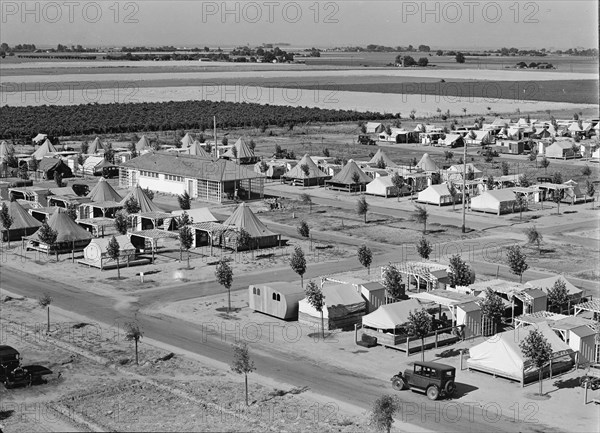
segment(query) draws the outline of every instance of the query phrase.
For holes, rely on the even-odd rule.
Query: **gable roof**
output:
[[[46,139],[44,143],[34,152],[33,151],[32,157],[38,160],[40,160],[50,153],[54,153],[57,152],[56,148],[53,146],[49,139]]]
[[[154,152],[150,152],[132,159],[121,164],[120,166],[140,170],[144,170],[186,177],[194,179],[200,179],[220,182],[233,180],[259,178],[264,177],[263,175],[229,161],[222,159],[214,160],[192,155],[183,155]]]
[[[355,173],[357,173],[359,177],[358,183],[367,184],[371,182],[372,178],[370,177],[361,170],[355,162],[354,160],[350,159],[338,174],[335,175],[332,179],[327,182],[334,183],[350,185],[355,184],[355,182],[353,179]]]
[[[432,159],[428,153],[424,153],[421,159],[417,164],[417,167],[421,168],[424,171],[438,171],[439,169],[435,162]]]
[[[458,165],[453,165],[447,169],[450,172],[463,173],[463,164],[456,164]],[[478,169],[475,165],[471,163],[467,163],[466,166],[467,174],[470,170],[474,173],[481,173],[482,171]]]
[[[246,204],[242,202],[231,215],[223,224],[236,227],[244,230],[250,234],[252,238],[271,236],[276,236],[276,234],[268,229],[258,218]]]
[[[138,183],[125,197],[121,200],[120,205],[124,205],[128,201],[130,197],[134,197],[138,203],[140,207],[140,213],[147,212],[164,212],[161,208],[154,203],[145,193]]]
[[[60,165],[65,163],[59,158],[44,158],[39,162],[38,167],[38,171],[46,171]]]
[[[379,160],[383,158],[386,168],[390,168],[397,167],[397,164],[392,161],[384,151],[380,148],[377,152],[369,162],[369,164],[378,164]]]
[[[39,227],[43,224],[29,214],[17,201],[13,201],[8,203],[7,204],[8,211],[13,220],[10,230],[23,229],[34,227]],[[0,221],[0,227],[4,228],[1,219]]]
[[[369,314],[363,316],[362,321],[363,326],[368,326],[377,329],[393,329],[408,322],[408,315],[415,310],[419,310],[423,308],[421,303],[418,299],[403,300],[403,301],[382,305],[376,310]]]
[[[491,190],[487,190],[480,196],[486,195],[499,202],[512,201],[517,200],[514,191],[510,188],[504,188],[502,189]]]
[[[329,177],[326,173],[322,172],[315,163],[313,159],[306,153],[302,158],[289,172],[284,175],[285,178],[302,179]],[[303,172],[302,167],[303,165],[307,165],[309,169],[308,175]]]
[[[569,295],[577,295],[582,293],[583,291],[571,283],[562,275],[558,275],[550,277],[541,279],[531,280],[525,283],[525,287],[538,288],[547,293],[549,289],[552,288],[556,281],[561,280],[565,283],[567,291]]]
[[[48,225],[57,232],[57,238],[56,242],[71,242],[92,239],[92,234],[74,222],[63,209],[57,207],[54,212],[48,220]],[[40,242],[39,235],[39,230],[32,235],[30,239]]]
[[[211,212],[207,207],[201,208],[195,208],[187,210],[176,210],[172,212],[172,215],[180,217],[185,211],[191,219],[192,219],[193,223],[211,222],[218,222],[218,220]]]
[[[444,138],[438,141],[444,144],[448,144],[453,143],[459,140],[462,140],[463,138],[464,137],[460,134],[452,134],[448,133],[450,134],[446,134]]]
[[[111,185],[107,182],[105,178],[101,177],[98,182],[86,196],[94,202],[107,202],[105,201],[121,202],[123,198],[117,193]]]

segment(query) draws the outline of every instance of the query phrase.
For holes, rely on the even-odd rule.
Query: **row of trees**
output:
[[[28,136],[32,130],[45,132],[55,136],[119,133],[142,131],[163,131],[183,129],[198,129],[202,131],[212,128],[213,116],[217,116],[221,128],[244,127],[252,127],[257,128],[271,126],[283,127],[290,124],[313,122],[341,122],[395,118],[391,113],[360,112],[349,110],[332,110],[317,108],[263,105],[253,103],[217,102],[203,101],[124,103],[73,105],[69,106],[49,105],[34,107],[3,107],[3,121],[0,127],[0,138],[14,138]]]

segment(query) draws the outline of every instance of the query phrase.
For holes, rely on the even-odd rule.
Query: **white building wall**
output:
[[[184,193],[187,189],[187,179],[183,177],[183,182],[175,181],[166,179],[166,175],[160,174],[159,173],[158,178],[139,175],[139,183],[140,187],[144,188],[148,188],[153,191],[157,191],[162,192],[168,194],[173,194],[180,195]],[[195,191],[195,180],[194,183],[194,187],[193,191]]]

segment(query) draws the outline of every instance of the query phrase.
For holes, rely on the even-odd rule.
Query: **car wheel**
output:
[[[392,381],[392,385],[393,389],[397,391],[401,391],[405,389],[406,388],[404,380],[400,378],[397,378]]]
[[[445,386],[444,390],[447,396],[452,396],[456,390],[456,385],[454,381],[448,381]]]
[[[427,388],[427,397],[431,400],[437,400],[439,396],[439,389],[434,385],[433,385]]]

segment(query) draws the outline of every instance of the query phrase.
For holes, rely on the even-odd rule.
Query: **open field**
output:
[[[143,339],[140,345],[140,365],[136,367],[133,344],[125,340],[124,322],[110,326],[88,321],[83,317],[52,307],[51,337],[44,332],[45,310],[39,307],[34,299],[7,299],[3,291],[2,344],[9,344],[19,349],[27,363],[38,363],[54,371],[46,384],[8,390],[1,388],[3,429],[8,432],[31,431],[260,431],[272,428],[280,431],[290,424],[303,431],[348,432],[365,429],[363,416],[344,413],[332,403],[322,404],[306,398],[306,389],[279,389],[263,385],[257,375],[251,375],[249,385],[251,406],[244,406],[243,378],[228,371],[227,366],[204,364],[195,359],[172,353],[168,359],[161,359],[170,353],[152,345],[152,340]]]

